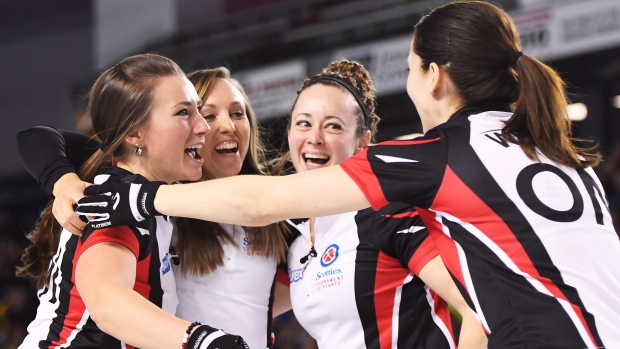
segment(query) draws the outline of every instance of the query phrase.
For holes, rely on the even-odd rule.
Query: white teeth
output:
[[[196,145],[192,145],[187,148],[189,149],[200,149],[202,148],[202,144],[194,144]]]
[[[220,144],[215,147],[216,150],[230,149],[234,149],[238,147],[238,146],[237,142],[225,142]]]
[[[322,154],[304,154],[305,159],[306,158],[315,159],[329,159],[329,156]]]

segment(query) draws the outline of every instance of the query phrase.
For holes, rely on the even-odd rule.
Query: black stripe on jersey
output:
[[[564,284],[560,271],[555,266],[542,243],[527,220],[513,202],[504,194],[504,198],[498,199],[497,195],[503,191],[492,175],[488,171],[471,146],[461,146],[470,144],[469,135],[469,122],[467,118],[463,118],[458,122],[464,122],[468,125],[462,128],[468,132],[455,132],[451,133],[452,144],[460,145],[449,149],[448,163],[451,169],[461,181],[505,223],[527,254],[535,266],[546,266],[542,268],[537,268],[537,272],[543,277],[552,281],[566,297],[569,302],[581,308],[584,318],[598,346],[602,346],[602,342],[596,330],[592,315],[587,312],[576,290]],[[506,278],[507,285],[514,285],[511,289],[495,290],[505,292],[517,298],[521,297],[514,290],[521,289],[520,295],[529,294],[532,299],[524,298],[519,301],[500,301],[508,307],[511,303],[518,304],[519,308],[513,307],[514,314],[521,313],[524,318],[536,322],[523,308],[528,308],[532,311],[540,313],[540,309],[552,300],[558,306],[549,308],[561,313],[557,315],[545,314],[558,319],[568,316],[555,299],[536,291],[532,285],[522,277],[515,274],[502,263],[493,252],[457,224],[446,224],[451,229],[453,240],[468,246],[476,245],[477,251],[487,250],[489,259],[481,264],[474,260],[482,255],[474,256],[468,253],[468,258],[473,258],[469,265],[488,265],[489,260],[499,270],[480,270],[480,274],[487,272]],[[548,332],[540,332],[545,338],[545,343],[559,343],[571,337],[567,332],[577,333],[571,320],[570,326],[561,331],[558,323],[548,328]],[[548,341],[550,331],[557,333],[559,342]],[[580,337],[569,343],[568,347],[584,342]],[[483,307],[484,314],[498,307],[487,308]],[[527,333],[536,333],[536,329],[529,329]],[[493,324],[489,323],[492,332],[494,332]],[[485,297],[478,297],[481,303]],[[540,324],[540,328],[544,328],[546,324]],[[484,274],[475,276],[485,278]],[[519,146],[512,143],[510,146]],[[476,292],[482,291],[476,288]],[[531,335],[532,340],[536,339]]]
[[[354,285],[356,304],[361,323],[364,330],[364,338],[367,349],[380,349],[379,330],[377,323],[377,317],[374,298],[377,266],[378,262],[379,251],[374,245],[374,237],[371,230],[374,213],[374,211],[366,210],[362,210],[355,215],[355,220],[358,227],[359,243],[357,250],[355,262],[355,276]]]
[[[65,245],[66,249],[62,254],[64,257],[58,268],[63,275],[63,279],[60,286],[62,290],[59,292],[58,305],[55,311],[56,316],[51,323],[46,342],[51,343],[59,340],[65,319],[70,307],[70,291],[74,286],[70,280],[72,280],[73,264],[73,259],[79,239],[79,237],[73,234],[69,239]]]
[[[388,202],[415,202],[415,206],[426,208],[430,207],[441,184],[437,179],[442,177],[445,170],[445,164],[435,159],[446,154],[446,143],[442,138],[443,134],[437,130],[431,130],[424,138],[419,141],[391,141],[367,148],[367,158],[373,171]],[[409,178],[415,178],[415,184],[403,189],[402,183],[410,182]],[[409,143],[415,143],[416,150],[414,159],[408,146]],[[398,160],[392,160],[388,167],[384,165],[386,156],[395,159],[402,159],[402,162]],[[403,179],[394,181],[395,173],[403,174]],[[383,171],[389,172],[389,175],[382,175]],[[403,145],[393,146],[399,143]],[[405,191],[407,196],[403,197]]]
[[[380,266],[380,247],[383,252],[383,263],[386,258],[393,260],[393,265],[402,267],[403,275],[409,273],[407,263],[396,257],[399,253],[388,247],[389,241],[400,228],[410,228],[410,222],[418,220],[391,218],[385,218],[371,209],[366,209],[358,212],[355,217],[359,237],[355,265],[355,295],[358,312],[364,331],[365,344],[367,349],[381,349],[379,322],[387,319],[377,319],[377,307],[382,307],[381,300],[393,300],[396,293],[396,288],[392,295],[386,293],[377,295],[375,291],[377,286],[377,273]],[[395,330],[398,325],[397,348],[422,348],[445,349],[450,347],[445,335],[432,319],[432,309],[427,299],[427,295],[424,283],[418,277],[413,277],[412,281],[401,286],[401,292],[399,308],[395,310],[398,314],[398,324],[392,324],[391,329]],[[425,231],[420,237],[420,243],[428,233]],[[416,251],[408,251],[410,257]],[[389,205],[393,209],[401,206]],[[389,321],[396,320],[392,317]]]
[[[478,267],[467,269],[474,284],[481,286],[475,288],[475,293],[484,313],[485,318],[491,330],[491,335],[489,339],[489,348],[517,348],[542,347],[551,343],[557,344],[557,347],[587,347],[580,336],[574,329],[574,324],[566,312],[555,298],[541,293],[534,289],[525,278],[512,272],[504,264],[488,247],[458,224],[444,219],[442,223],[450,230],[451,234],[456,242],[471,247],[464,251],[468,265]],[[523,337],[523,333],[529,333],[527,340]],[[541,340],[543,344],[536,343],[535,340]]]
[[[267,322],[266,334],[267,334],[265,347],[269,347],[273,345],[272,341],[273,325],[273,307],[275,290],[276,280],[275,274],[274,277],[270,293],[269,301],[268,305]]]
[[[403,286],[400,307],[399,333],[406,333],[409,335],[403,336],[399,336],[397,348],[449,348],[449,345],[444,334],[432,319],[432,309],[427,299],[427,295],[424,283],[418,277],[414,277],[412,281]]]

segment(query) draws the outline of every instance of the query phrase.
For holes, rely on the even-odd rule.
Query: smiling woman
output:
[[[165,263],[174,274],[178,299],[176,315],[184,319],[201,321],[233,333],[241,334],[252,347],[267,347],[272,341],[270,325],[272,313],[271,291],[277,262],[284,259],[286,244],[284,237],[285,229],[278,224],[258,228],[237,226],[179,217],[168,246],[162,248],[168,258]],[[256,118],[242,86],[230,76],[228,69],[220,67],[195,71],[187,75],[202,102],[201,114],[210,125],[212,131],[204,135],[205,142],[191,145],[184,150],[191,159],[203,159],[203,180],[246,174],[264,174],[263,150]],[[54,195],[54,213],[64,227],[78,235],[85,224],[74,214],[73,203],[81,197],[85,184],[72,171],[83,164],[85,158],[99,148],[99,142],[83,135],[41,127],[21,131],[18,140],[19,149],[26,167],[48,192]],[[140,148],[140,159],[150,154],[145,149]]]
[[[22,256],[26,265],[19,270],[20,275],[37,277],[41,288],[38,293],[40,304],[35,319],[28,328],[29,333],[20,348],[50,347],[83,348],[130,348],[137,347],[160,348],[190,347],[239,349],[247,346],[240,336],[227,335],[223,331],[174,317],[178,301],[168,250],[173,230],[171,219],[143,218],[136,225],[113,228],[103,222],[99,226],[104,229],[86,229],[82,236],[73,235],[67,229],[61,232],[52,215],[51,204],[43,211],[41,222],[29,236],[33,243]],[[112,181],[142,185],[154,180],[169,183],[184,180],[196,180],[201,177],[203,160],[196,152],[204,143],[204,136],[210,129],[198,111],[202,103],[191,83],[173,61],[159,55],[145,54],[127,58],[100,75],[91,90],[88,111],[92,118],[94,130],[101,139],[101,146],[86,162],[79,171],[82,178],[100,183]],[[121,204],[116,209],[136,212],[133,208]]]

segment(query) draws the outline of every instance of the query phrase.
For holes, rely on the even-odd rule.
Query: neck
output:
[[[446,98],[448,97],[439,99],[432,110],[426,114],[430,114],[429,116],[421,118],[422,120],[423,132],[425,133],[431,129],[444,123],[448,121],[451,117],[451,116],[464,106],[462,103],[452,98]]]

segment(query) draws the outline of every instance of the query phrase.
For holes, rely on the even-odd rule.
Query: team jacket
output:
[[[295,315],[300,323],[317,342],[320,349],[341,348],[361,349],[408,348],[455,348],[449,311],[444,301],[438,297],[415,275],[437,252],[421,220],[410,208],[390,216],[383,216],[370,209],[338,215],[317,218],[315,222],[315,249],[318,255],[302,263],[301,258],[307,255],[312,245],[310,240],[309,221],[288,221],[300,234],[291,245],[288,260],[291,299]]]
[[[518,145],[506,141],[500,134],[505,121],[513,115],[509,112],[489,111],[481,107],[466,107],[456,113],[449,121],[430,130],[423,137],[407,141],[393,141],[370,147],[342,163],[342,167],[358,185],[374,208],[378,209],[390,202],[405,202],[415,207],[424,221],[444,261],[488,332],[490,348],[620,348],[620,243],[612,225],[605,196],[599,181],[591,168],[579,170],[555,163],[539,153],[540,163],[529,159]]]
[[[114,242],[125,246],[135,254],[137,262],[134,290],[167,312],[174,314],[177,306],[176,286],[170,263],[169,249],[173,225],[164,217],[153,217],[145,220],[135,227],[125,226],[93,230],[86,228],[82,237],[76,236],[65,230],[62,231],[58,249],[50,264],[48,285],[38,291],[39,304],[36,317],[28,327],[28,334],[19,349],[44,348],[134,348],[130,345],[122,342],[101,331],[93,321],[75,285],[74,273],[77,262],[81,254],[90,247],[100,242]],[[143,183],[147,181],[144,177],[132,174],[122,169],[114,167],[105,167],[95,179],[95,183],[101,183],[106,180],[121,180],[138,183]]]

